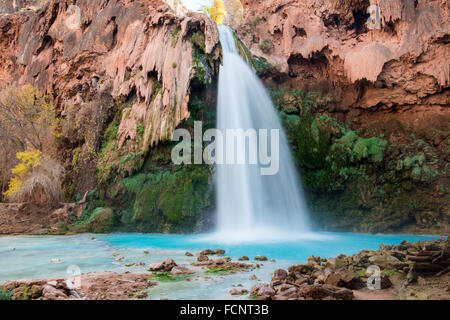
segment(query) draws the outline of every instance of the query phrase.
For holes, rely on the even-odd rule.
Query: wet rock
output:
[[[193,253],[187,252],[186,251],[185,256],[189,257],[193,257],[195,255],[191,254]]]
[[[204,262],[209,260],[208,256],[204,255],[200,255],[197,257],[197,261],[200,262]]]
[[[279,280],[281,281],[286,279],[288,275],[287,271],[283,269],[279,269],[274,272],[272,277],[272,281]]]
[[[244,289],[238,290],[240,289],[233,289],[228,292],[232,295],[245,295],[249,293],[248,290]]]
[[[314,285],[310,286],[306,285],[299,288],[298,292],[299,296],[303,297],[307,300],[323,300],[330,297],[335,299],[342,300],[353,300],[354,295],[352,291],[348,289],[327,285]]]
[[[34,285],[31,287],[30,294],[30,295],[32,299],[36,299],[40,297],[42,295],[43,287],[39,285]]]
[[[68,298],[68,297],[63,291],[59,290],[54,287],[50,285],[46,285],[43,287],[42,294],[43,299],[48,300],[63,300]]]
[[[277,295],[285,297],[289,299],[296,298],[298,297],[298,289],[295,287],[291,287],[291,288],[284,290],[279,290]]]
[[[202,251],[201,250],[200,255],[206,255],[204,256],[211,255],[223,255],[225,254],[225,250],[221,249],[211,250],[213,249],[207,249]]]
[[[272,288],[268,286],[262,286],[258,291],[258,296],[270,296],[270,297],[275,295],[275,290]]]
[[[354,271],[350,270],[340,270],[335,272],[330,273],[326,278],[324,282],[329,285],[340,287],[344,287],[350,289],[359,289],[364,286],[360,276],[355,273]]]
[[[264,256],[257,256],[253,259],[256,261],[268,261],[268,258]]]
[[[248,256],[241,256],[243,257],[239,257],[238,260],[239,261],[249,261],[250,260]]]
[[[294,265],[288,268],[289,273],[293,273],[306,274],[310,273],[314,271],[314,267],[313,265],[303,264],[297,264],[299,265]]]
[[[392,283],[388,275],[383,275],[381,278],[381,284],[380,282],[381,288],[382,290],[387,289],[392,287]]]
[[[170,258],[167,258],[161,262],[153,262],[149,264],[148,270],[151,271],[164,272],[168,272],[172,270],[177,265],[174,260]]]
[[[142,292],[138,292],[135,296],[134,295],[135,299],[144,299],[148,297],[148,292],[144,291],[140,291]]]
[[[195,274],[195,271],[191,270],[186,267],[180,266],[177,266],[173,267],[170,273],[172,275],[186,275]]]

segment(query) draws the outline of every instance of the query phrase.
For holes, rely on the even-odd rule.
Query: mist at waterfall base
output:
[[[262,83],[250,67],[238,53],[233,32],[229,27],[222,25],[218,26],[223,53],[223,64],[220,69],[219,82],[217,116],[217,127],[223,133],[227,131],[240,129],[244,131],[265,129],[268,133],[268,147],[269,153],[274,142],[270,140],[272,129],[279,130],[279,172],[274,175],[262,175],[260,170],[264,167],[259,160],[257,164],[248,164],[249,148],[248,144],[237,143],[234,153],[242,152],[246,154],[247,164],[217,164],[217,230],[210,238],[235,242],[264,240],[271,239],[275,240],[317,237],[310,233],[310,226],[307,209],[299,182],[299,178],[293,163],[288,143],[275,109],[269,96]],[[278,155],[269,155],[273,157]]]

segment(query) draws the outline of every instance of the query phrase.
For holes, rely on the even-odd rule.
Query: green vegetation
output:
[[[428,195],[429,185],[441,176],[439,169],[439,161],[436,150],[424,141],[411,136],[407,142],[391,145],[382,133],[389,132],[396,134],[400,131],[397,124],[384,123],[381,129],[375,126],[354,130],[323,112],[319,112],[320,104],[331,99],[319,93],[306,93],[296,89],[281,88],[270,93],[277,108],[292,147],[295,162],[299,167],[314,221],[323,227],[371,232],[394,230],[409,223],[415,223],[418,218],[430,225],[434,223],[436,216],[431,216],[428,212],[439,212],[439,205]]]
[[[275,66],[269,63],[265,58],[261,57],[254,57],[252,60],[252,65],[256,72],[259,76],[264,76],[267,74],[277,73],[279,70],[279,66]],[[276,92],[278,91],[274,91],[272,92]]]
[[[136,125],[136,143],[119,147],[118,128],[122,117],[128,117],[136,97],[131,95],[125,102],[117,102],[115,111],[104,133],[96,169],[98,188],[88,194],[87,205],[80,218],[70,230],[77,232],[96,232],[101,233],[113,231],[159,232],[166,233],[201,231],[204,227],[204,216],[213,203],[213,190],[211,178],[211,168],[207,165],[186,166],[173,164],[171,158],[172,142],[163,142],[149,149],[142,145],[147,128],[143,122]],[[215,118],[215,106],[206,104],[202,91],[193,91],[189,105],[191,116],[181,125],[192,132],[195,120],[203,120],[204,129],[214,126]],[[152,74],[155,86],[154,95],[160,90],[161,84],[156,75]],[[196,46],[194,51],[200,60],[201,50]]]
[[[166,282],[177,282],[184,281],[191,276],[185,275],[171,275],[170,272],[154,272],[148,276],[148,279],[153,281]]]
[[[145,125],[141,124],[139,124],[138,126],[137,124],[136,131],[139,137],[142,137],[144,135],[145,131]]]
[[[175,47],[178,41],[178,37],[179,31],[182,29],[178,26],[172,31],[171,36],[171,41],[172,47]]]
[[[12,300],[12,293],[8,291],[1,289],[0,290],[0,301],[3,300]]]
[[[114,222],[113,219],[113,210],[109,208],[96,207],[93,211],[85,210],[80,218],[74,226],[72,231],[81,232],[104,233],[112,232]]]
[[[259,44],[260,48],[263,52],[267,54],[271,52],[273,50],[274,46],[271,40],[272,39],[266,38]]]
[[[218,268],[209,268],[206,272],[206,273],[210,273],[217,274],[226,273],[232,270],[232,268],[216,267]]]

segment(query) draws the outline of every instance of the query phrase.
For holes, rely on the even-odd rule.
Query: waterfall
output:
[[[252,239],[274,237],[286,237],[293,233],[306,233],[309,229],[309,217],[302,190],[299,184],[300,180],[292,160],[288,143],[275,109],[269,96],[262,83],[251,69],[238,53],[233,32],[228,26],[219,25],[220,40],[223,48],[223,64],[220,69],[219,84],[217,126],[224,136],[227,129],[241,129],[245,131],[249,129],[268,129],[269,147],[274,142],[270,140],[270,133],[272,129],[279,129],[279,172],[274,175],[261,175],[261,168],[265,167],[259,162],[254,164],[217,164],[217,179],[218,233],[225,235],[231,239]],[[235,153],[242,147],[248,156],[249,152],[245,145],[238,144]]]

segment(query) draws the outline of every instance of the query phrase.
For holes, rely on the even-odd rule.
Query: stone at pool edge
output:
[[[201,256],[214,255],[224,255],[226,251],[222,249],[218,249],[214,250],[210,249],[206,249],[202,251],[201,251],[199,255]]]
[[[268,261],[268,258],[265,256],[257,256],[253,259],[256,261]]]
[[[149,271],[166,272],[170,272],[173,268],[177,266],[177,265],[174,260],[170,258],[167,258],[161,262],[152,262],[149,264],[148,269]]]

